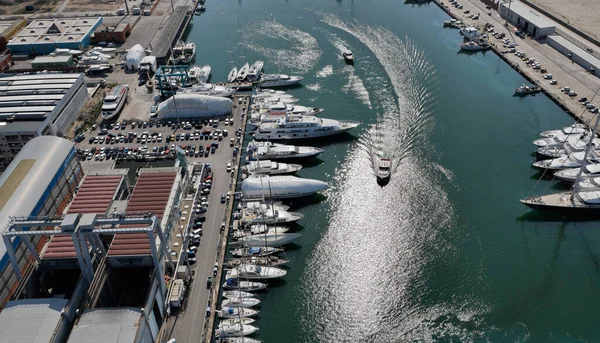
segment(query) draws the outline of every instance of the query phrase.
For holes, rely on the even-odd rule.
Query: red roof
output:
[[[83,181],[76,196],[68,210],[67,213],[85,213],[106,214],[108,210],[114,195],[124,175],[87,175]],[[53,236],[44,253],[43,258],[76,258],[76,253],[72,240],[70,235]]]
[[[159,173],[141,173],[127,205],[126,212],[131,213],[155,213],[160,221],[161,220],[170,195],[171,190],[176,177],[176,172],[163,172]],[[150,247],[147,233],[128,233],[126,234],[118,234],[114,237],[108,254],[109,256],[126,255],[145,255],[150,254]],[[131,227],[129,226],[120,226],[123,227]]]

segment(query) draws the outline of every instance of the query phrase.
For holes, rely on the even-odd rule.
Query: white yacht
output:
[[[281,234],[285,233],[289,231],[289,227],[275,226],[276,225],[255,224],[257,225],[252,225],[250,229],[246,230],[238,230],[233,233],[233,238],[237,239],[241,239],[241,238],[250,236],[267,234],[268,235]]]
[[[186,85],[189,87],[197,84],[201,83],[198,77],[201,71],[201,67],[197,66],[193,66],[188,69],[188,76]]]
[[[181,63],[183,64],[187,64],[191,62],[196,53],[196,48],[195,43],[188,43],[184,45],[183,51],[183,55],[181,58]]]
[[[291,76],[283,74],[264,74],[261,76],[260,87],[280,87],[291,86],[297,84],[304,79],[303,77],[297,76]]]
[[[239,266],[228,271],[226,275],[227,279],[231,278],[254,279],[271,279],[280,278],[286,275],[287,271],[283,269],[274,267],[266,267],[248,264],[243,264]]]
[[[286,145],[267,141],[253,141],[248,144],[246,151],[250,160],[276,160],[298,158],[304,158],[319,156],[324,150],[320,148],[305,146]]]
[[[583,180],[582,179],[579,183],[579,188],[582,190],[592,190],[592,189],[596,190],[600,190],[600,177],[595,177],[597,178],[590,178]]]
[[[486,35],[480,33],[476,28],[471,26],[470,26],[465,27],[460,29],[460,33],[466,38],[473,41],[476,41],[486,37]]]
[[[231,268],[236,267],[242,264],[252,264],[262,266],[270,266],[275,267],[280,266],[286,264],[290,262],[289,260],[282,259],[277,256],[270,255],[272,256],[261,257],[241,258],[230,259],[227,263],[227,266]]]
[[[344,133],[359,126],[362,122],[350,120],[336,120],[324,118],[319,118],[311,116],[288,116],[286,115],[277,122],[261,124],[254,135],[254,139],[259,140],[281,140],[306,139],[324,137]]]
[[[280,247],[289,244],[303,236],[298,233],[276,233],[272,233],[256,235],[246,236],[239,239],[238,238],[238,242],[245,246],[255,246]]]
[[[387,158],[377,158],[377,180],[379,184],[384,184],[388,182],[389,182],[391,174],[391,160]]]
[[[580,167],[583,165],[584,160],[585,152],[576,152],[563,157],[558,158],[539,161],[535,162],[533,166],[540,169],[557,170]],[[589,151],[587,158],[587,163],[600,163],[600,151]]]
[[[267,176],[249,177],[242,181],[241,190],[243,197],[247,199],[281,199],[302,197],[311,195],[328,188],[327,183],[319,180],[302,178],[288,175],[282,176]],[[274,214],[266,212],[271,218],[282,217],[281,212]],[[301,214],[296,214],[296,216],[301,216]],[[264,223],[260,221],[256,223]]]
[[[584,124],[576,123],[572,125],[564,127],[559,130],[551,130],[540,132],[540,136],[547,138],[551,138],[557,136],[562,136],[582,134],[589,132],[589,128]]]
[[[264,64],[264,62],[259,60],[257,61],[256,61],[251,65],[247,74],[247,78],[251,81],[253,81],[257,80],[260,76],[261,75]]]
[[[181,41],[180,41],[172,48],[171,55],[171,56],[169,60],[171,64],[176,65],[176,64],[180,64],[182,59],[184,56],[184,51],[185,45],[186,44]]]
[[[236,77],[237,81],[241,81],[240,82],[245,80],[248,74],[249,70],[250,67],[248,63],[245,63],[241,69],[239,71]]]
[[[569,138],[574,137],[579,137],[579,139],[586,139],[588,136],[587,132],[582,134],[561,134],[550,137],[541,138],[533,141],[533,144],[539,147],[545,147],[562,146]]]
[[[258,161],[252,161],[246,166],[242,167],[243,172],[252,175],[275,175],[292,174],[302,169],[302,166],[298,164],[290,164],[272,161],[270,160],[262,160]]]
[[[223,319],[219,320],[219,327],[232,325],[236,324],[249,325],[255,322],[255,319],[242,317],[243,318],[235,318]]]
[[[177,90],[177,94],[194,94],[207,95],[219,97],[230,97],[234,95],[237,90],[234,88],[216,85],[208,83],[198,84],[188,88],[181,88]]]
[[[79,50],[68,49],[62,48],[57,48],[49,55],[70,55],[75,56],[83,54],[83,51]]]
[[[230,84],[231,83],[235,81],[236,81],[237,76],[238,72],[237,68],[235,66],[230,72],[228,75],[227,80]]]
[[[257,306],[260,302],[258,299],[250,297],[231,297],[233,298],[228,298],[223,300],[221,306],[224,307],[243,307],[245,308]]]
[[[245,209],[252,210],[256,210],[260,209],[265,210],[271,208],[275,210],[282,210],[287,211],[290,207],[286,205],[283,205],[281,201],[242,201],[238,206],[239,211]]]
[[[346,62],[346,63],[351,64],[355,63],[354,62],[354,58],[353,53],[349,50],[345,50],[342,54],[343,57]]]
[[[225,283],[224,283],[222,288],[230,290],[234,289],[240,291],[252,292],[257,291],[265,290],[268,286],[264,283],[257,282],[251,281],[241,281],[236,278],[234,279],[226,279]]]
[[[536,150],[536,154],[542,158],[546,158],[549,159],[562,157],[567,155],[573,152],[583,152],[590,140],[583,140],[576,136],[573,137],[569,137],[565,143],[561,146],[551,146],[541,147]],[[593,148],[600,147],[600,139],[592,139]]]
[[[281,97],[291,97],[294,95],[289,94],[282,90],[278,90],[266,88],[260,88],[259,90],[258,88],[254,97],[269,96],[273,96],[273,95]]]
[[[224,337],[238,337],[250,335],[258,331],[258,328],[251,325],[234,324],[229,326],[220,326],[219,329],[215,330],[215,336],[219,338]]]
[[[123,108],[127,98],[128,92],[128,85],[122,84],[114,87],[109,94],[105,96],[103,104],[101,110],[103,120],[108,120],[113,118],[117,116]]]
[[[293,105],[289,103],[279,102],[273,103],[264,103],[264,106],[258,106],[258,110],[260,114],[284,115],[285,114],[315,116],[324,111],[324,108],[301,106],[303,105]],[[296,99],[294,98],[286,98],[289,99]]]
[[[198,74],[198,83],[206,83],[210,80],[211,72],[212,69],[210,65],[204,65],[200,70],[200,71]]]
[[[235,290],[232,290],[228,291],[223,291],[222,296],[226,298],[249,298],[254,296],[254,294],[253,293],[240,291]]]
[[[556,172],[554,175],[557,179],[568,182],[575,182],[580,171],[580,168],[570,168],[568,169],[564,169]],[[584,180],[600,177],[600,164],[587,164],[583,169],[581,175],[581,179]]]
[[[294,212],[290,212],[279,210],[268,209],[264,210],[243,210],[241,216],[241,223],[245,225],[262,224],[274,224],[289,223],[297,221],[303,218],[303,214]]]
[[[223,307],[221,310],[217,311],[220,318],[229,318],[252,317],[258,315],[258,311],[256,310],[245,308],[241,308],[237,307],[231,308],[227,307]]]
[[[251,247],[247,248],[238,248],[231,251],[231,254],[236,257],[263,257],[278,253],[283,251],[283,249],[270,247]]]
[[[226,338],[221,338],[219,342],[220,343],[263,343],[263,341],[247,337],[228,337]]]
[[[259,110],[263,108],[267,108],[270,104],[282,103],[291,105],[299,101],[299,99],[292,96],[287,97],[279,97],[275,95],[266,96],[255,98],[253,108]]]

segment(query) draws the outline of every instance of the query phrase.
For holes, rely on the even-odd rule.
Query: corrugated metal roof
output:
[[[162,219],[177,173],[175,172],[158,172],[156,173],[148,172],[146,173],[141,173],[127,206],[126,212],[133,213],[147,212],[155,213],[159,219]],[[150,254],[150,248],[147,234],[143,233],[134,233],[132,234],[119,234],[115,235],[108,253],[109,256],[132,255],[143,255]]]
[[[83,214],[87,213],[106,214],[119,185],[125,175],[86,175],[75,198],[71,204],[67,212],[68,214],[75,213],[79,213]],[[72,240],[70,236],[53,236],[43,254],[43,259],[56,258],[76,258],[76,252]]]
[[[72,331],[67,342],[68,343],[131,343],[135,341],[140,319],[142,312],[136,308],[99,308],[85,311]]]
[[[69,301],[67,299],[53,298],[48,298],[44,299],[28,299],[9,301],[0,314],[0,341],[4,343],[20,343],[24,342],[39,343],[47,343],[52,336],[61,317],[61,312]]]
[[[53,136],[42,136],[31,139],[26,144],[0,177],[0,188],[4,184],[15,170],[21,161],[30,159],[35,160],[35,163],[11,194],[9,199],[6,203],[0,210],[0,229],[4,229],[7,225],[9,221],[9,216],[30,216],[32,212],[44,193],[70,153],[74,153],[74,147],[73,143],[65,139]],[[0,242],[0,257],[4,256],[6,252],[6,248],[3,242]]]

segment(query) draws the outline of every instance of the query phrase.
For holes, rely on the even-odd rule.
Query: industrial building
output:
[[[89,97],[82,74],[58,73],[40,73],[36,74],[20,75],[3,74],[0,78],[0,171],[4,170],[21,149],[26,142],[37,136],[50,135],[56,135],[61,136],[70,126]]]
[[[552,35],[547,38],[546,42],[555,49],[571,59],[575,63],[587,70],[600,77],[600,60],[587,51],[579,47],[563,37],[556,35]]]
[[[528,33],[534,38],[539,40],[544,39],[548,36],[555,34],[556,23],[551,20],[520,1],[512,1],[500,4],[498,9],[501,16],[510,23],[518,27],[523,31]]]
[[[99,27],[92,36],[92,42],[95,43],[104,42],[125,43],[130,34],[131,34],[132,28],[129,22],[120,22],[114,26],[110,26],[104,24]]]
[[[140,169],[136,172],[135,187],[130,187],[127,169],[90,170],[83,177],[72,142],[56,137],[48,136],[31,139],[0,179],[0,224],[3,229],[2,278],[0,285],[6,312],[0,312],[0,334],[6,342],[89,342],[100,337],[107,342],[154,342],[158,338],[161,326],[167,314],[167,277],[174,274],[176,253],[169,251],[168,241],[174,228],[179,227],[179,206],[186,180],[178,167]],[[77,168],[71,171],[73,163]]]
[[[21,18],[22,19],[10,20],[11,21],[0,20],[0,52],[4,50],[8,42],[19,32],[25,27],[27,23],[25,19]]]
[[[7,45],[13,54],[34,55],[46,55],[58,48],[79,50],[83,50],[89,46],[91,41],[91,36],[102,22],[102,17],[87,17],[83,18],[35,19],[24,29],[15,36]]]
[[[37,56],[31,63],[32,69],[36,69],[41,70],[66,68],[74,66],[75,62],[72,55],[59,55],[55,56]]]
[[[71,201],[76,188],[83,176],[82,168],[77,158],[73,143],[62,138],[51,136],[35,137],[27,143],[6,170],[0,177],[0,228],[6,228],[12,216],[54,216],[62,213]],[[0,303],[1,307],[9,300],[16,290],[17,280],[15,271],[9,266],[6,246],[0,241]],[[18,238],[12,242],[20,273],[24,273],[31,268],[33,260],[25,254],[25,247]],[[40,251],[46,242],[46,238],[40,237],[32,240],[31,244]]]

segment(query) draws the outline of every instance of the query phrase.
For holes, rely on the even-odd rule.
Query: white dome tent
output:
[[[158,119],[185,118],[203,118],[221,116],[230,114],[232,110],[233,102],[229,99],[221,97],[193,94],[177,94],[158,105],[157,112]]]
[[[305,179],[293,176],[262,176],[260,177],[249,177],[242,182],[241,190],[244,198],[249,199],[271,198],[275,199],[292,198],[301,197],[311,195],[328,187],[327,183],[319,180],[311,179]]]
[[[129,49],[126,55],[126,68],[129,70],[134,70],[134,71],[139,69],[141,62],[141,61],[145,55],[145,54],[144,50],[142,46],[138,44],[137,44],[133,46],[133,47]]]

